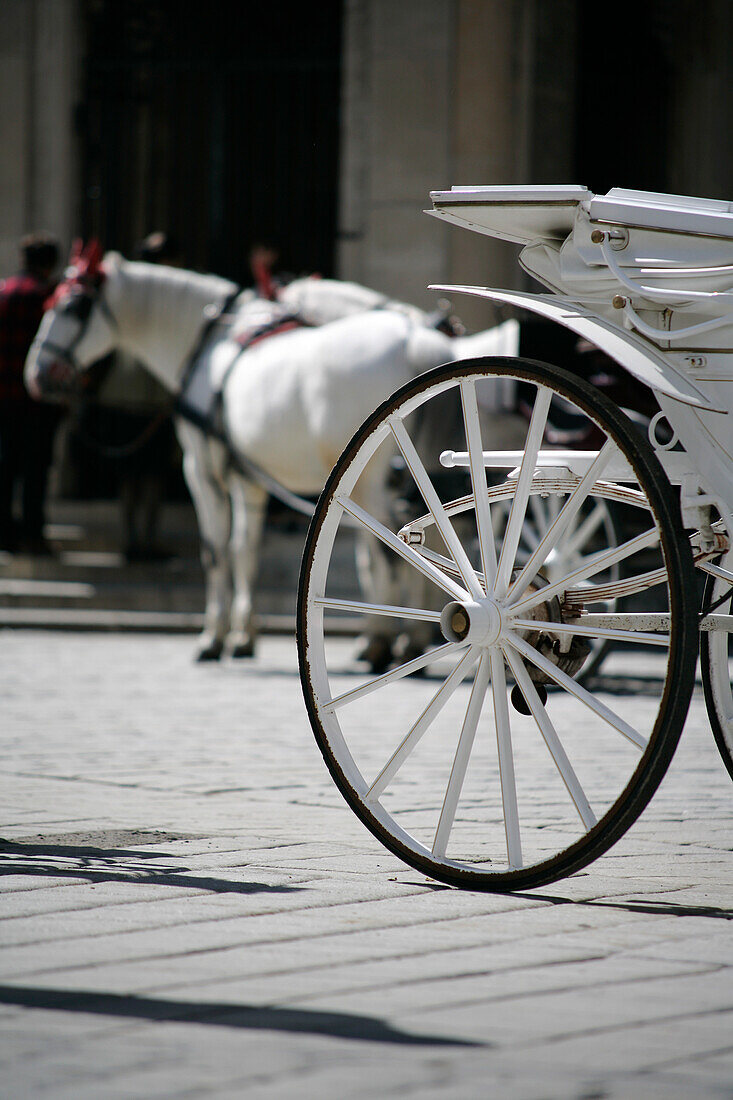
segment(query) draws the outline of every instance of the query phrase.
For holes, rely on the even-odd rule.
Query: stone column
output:
[[[0,275],[10,273],[17,268],[17,241],[24,233],[41,230],[53,232],[66,248],[78,223],[79,200],[73,113],[78,99],[80,37],[77,0],[3,0],[0,42],[0,146],[3,151],[3,170],[0,174]]]
[[[357,280],[386,293],[429,308],[437,299],[425,287],[444,273],[445,229],[421,213],[429,204],[429,190],[449,185],[449,136],[452,107],[452,50],[456,0],[347,0],[345,32],[339,267],[339,277]]]
[[[533,105],[535,5],[532,0],[399,0],[347,0],[343,80],[339,277],[353,279],[430,309],[439,298],[425,289],[430,282],[449,282],[512,286],[522,277],[516,263],[517,248],[426,218],[430,190],[449,188],[452,184],[529,182],[529,146]],[[500,319],[493,307],[478,300],[455,296],[452,306],[472,330],[488,327]]]
[[[533,21],[527,17],[532,5],[519,5],[501,0],[459,0],[455,56],[455,87],[451,184],[508,184],[528,182],[529,83],[532,69]],[[516,261],[517,247],[458,228],[451,228],[445,257],[446,275],[440,281],[504,287],[518,287],[521,273]],[[472,331],[490,327],[502,318],[493,306],[478,299],[457,295],[453,301],[454,309]]]

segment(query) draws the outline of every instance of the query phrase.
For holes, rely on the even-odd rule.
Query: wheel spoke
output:
[[[487,689],[490,675],[490,663],[488,654],[484,653],[481,658],[474,681],[458,743],[432,849],[434,855],[441,858],[446,854],[447,846],[454,820],[456,808],[460,797],[480,715]]]
[[[521,690],[561,777],[576,808],[586,830],[592,828],[596,823],[596,818],[576,774],[569,761],[555,729],[524,664],[517,654],[507,647],[505,651],[505,655],[515,679]]]
[[[409,470],[431,514],[447,548],[452,556],[466,587],[474,599],[480,599],[484,594],[475,572],[431,481],[413,443],[400,419],[395,417],[389,421],[392,432]]]
[[[443,683],[369,788],[365,796],[366,802],[378,800],[399,769],[417,745],[426,731],[444,707],[478,659],[479,653],[472,647],[465,654]]]
[[[508,589],[523,525],[539,452],[546,425],[552,391],[542,386],[538,386],[526,441],[526,445],[521,462],[515,495],[511,507],[498,562],[495,589],[495,594],[500,598],[504,597]]]
[[[520,619],[512,619],[512,626],[519,629],[535,630],[540,626],[543,632],[561,634],[577,635],[596,639],[597,638],[662,646],[669,645],[669,636],[653,633],[648,633],[631,629],[617,629],[604,625],[598,625],[594,626],[586,625],[584,619],[578,622],[562,623],[542,620]]]
[[[645,548],[655,545],[659,540],[659,533],[655,527],[624,543],[586,558],[582,566],[551,584],[537,590],[512,606],[512,612],[519,613],[526,611],[537,604],[549,600],[552,596],[565,591],[576,583],[617,563]]]
[[[486,586],[492,585],[496,574],[497,562],[487,487],[486,472],[483,460],[483,448],[475,385],[474,381],[462,380],[460,387],[464,425],[469,456],[472,491],[475,503],[475,512],[481,564]]]
[[[338,496],[336,503],[376,537],[453,598],[460,600],[465,599],[469,594],[465,589],[456,584],[452,580],[401,540],[378,520],[348,497]]]
[[[566,690],[639,748],[645,749],[648,741],[613,711],[555,665],[517,635],[512,634],[506,636],[506,641],[555,682]]]
[[[448,643],[428,651],[409,661],[374,678],[359,686],[323,702],[323,706],[332,710],[361,698],[383,687],[392,682],[414,673],[437,661],[445,658],[466,648],[467,643]]]
[[[512,746],[510,718],[508,707],[505,670],[503,653],[499,648],[494,647],[490,650],[492,687],[502,802],[506,836],[508,863],[511,868],[521,868],[523,863]]]
[[[524,566],[508,592],[512,598],[518,599],[534,578],[549,554],[553,550],[589,495],[595,483],[617,449],[611,441],[607,441],[594,460],[586,473],[567,499],[554,522],[545,533],[538,546]]]
[[[338,599],[327,597],[316,597],[313,601],[314,606],[319,606],[326,609],[352,613],[357,613],[435,622],[440,622],[441,613],[437,611],[392,605],[384,605],[351,600]]]
[[[724,581],[729,584],[733,585],[733,576],[730,570],[726,570],[711,562],[705,562],[698,565],[699,569],[714,577]]]

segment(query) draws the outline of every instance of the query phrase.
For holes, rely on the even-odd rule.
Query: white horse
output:
[[[223,279],[155,265],[128,262],[113,252],[102,258],[97,245],[78,250],[29,351],[25,380],[32,394],[52,398],[75,386],[80,373],[114,349],[121,349],[143,362],[173,395],[181,395],[189,414],[176,416],[176,429],[183,452],[184,474],[193,499],[199,525],[206,582],[205,620],[197,651],[198,659],[217,659],[226,648],[234,656],[250,656],[254,649],[252,588],[267,491],[261,484],[242,475],[231,455],[249,458],[295,494],[317,495],[350,436],[370,412],[396,388],[416,374],[444,362],[484,354],[516,354],[516,323],[474,336],[451,338],[426,326],[423,311],[378,299],[382,308],[363,311],[375,293],[359,287],[364,297],[341,285],[344,302],[334,308],[328,283],[292,285],[291,300],[306,290],[314,317],[318,312],[312,303],[349,314],[319,327],[296,327],[271,339],[251,340],[266,323],[287,321],[288,304],[268,301]],[[360,486],[363,505],[381,517],[389,505],[384,476]],[[391,580],[374,553],[368,594],[384,596]],[[384,620],[366,625],[368,634],[384,635]],[[371,663],[382,668],[384,656]]]

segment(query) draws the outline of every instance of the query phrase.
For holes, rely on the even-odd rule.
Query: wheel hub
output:
[[[497,602],[489,597],[476,601],[451,601],[445,606],[441,615],[440,623],[443,636],[450,642],[468,642],[473,645],[491,646],[496,643],[503,629],[502,615]]]

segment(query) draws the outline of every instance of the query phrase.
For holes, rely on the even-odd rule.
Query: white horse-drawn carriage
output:
[[[593,342],[654,393],[661,410],[645,437],[628,417],[592,385],[558,367],[514,358],[485,358],[440,366],[405,385],[377,408],[353,437],[327,482],[309,531],[301,572],[298,636],[302,682],[311,724],[333,778],[356,814],[392,852],[433,878],[469,888],[503,890],[546,883],[580,868],[609,848],[636,819],[661,781],[683,728],[692,692],[699,647],[706,704],[720,753],[733,776],[733,705],[729,661],[733,573],[733,206],[726,203],[620,190],[599,197],[580,187],[486,187],[433,193],[434,214],[453,223],[524,245],[520,261],[551,293],[533,294],[473,287],[435,287],[445,293],[462,291],[532,311]],[[427,581],[440,599],[413,607],[357,603],[340,598],[330,562],[345,522],[358,524]],[[330,616],[349,612],[438,623],[441,644],[380,676],[353,680],[329,634]],[[422,503],[398,524],[386,525],[359,500],[360,485],[384,450],[397,446],[419,491]],[[433,459],[466,475],[464,492],[447,500],[436,488],[432,459],[414,445],[415,432],[426,409],[452,392],[461,404],[462,424],[432,436]],[[485,393],[504,387],[507,419],[520,404],[532,410],[521,446],[506,447],[483,428],[479,412]],[[611,696],[604,681],[579,682],[592,643],[613,641],[630,677],[631,689]],[[549,423],[567,414],[586,423],[594,445],[585,451],[547,445]],[[658,654],[660,682],[652,697],[633,686],[634,655],[641,650]],[[600,501],[635,517],[619,543],[598,520]],[[549,517],[528,552],[518,553],[528,523],[541,506]],[[566,539],[578,527],[596,532],[574,556]],[[407,674],[428,669],[431,675],[418,682]]]
[[[733,209],[726,203],[616,190],[603,197],[574,188],[460,188],[433,194],[434,213],[462,226],[523,244],[522,265],[551,290],[549,295],[450,287],[535,312],[589,340],[652,391],[661,409],[647,435],[593,385],[558,367],[516,358],[516,324],[454,340],[430,329],[416,312],[395,302],[364,311],[254,344],[261,325],[286,319],[287,304],[264,303],[223,281],[81,253],[29,356],[27,378],[37,392],[65,386],[115,344],[138,356],[178,395],[185,469],[199,518],[207,568],[207,609],[201,656],[251,653],[251,583],[266,491],[321,492],[306,542],[298,599],[298,647],[305,700],[318,743],[336,783],[360,819],[390,850],[431,877],[468,888],[503,890],[545,883],[582,867],[611,846],[637,818],[665,774],[685,722],[699,649],[708,712],[721,755],[733,776],[733,708],[729,664],[733,578],[733,291]],[[362,676],[329,631],[334,615],[364,616],[373,636],[388,635],[396,622],[440,640]],[[660,687],[651,697],[632,689],[610,698],[601,680],[581,681],[607,643],[628,649],[632,672],[638,646],[659,655]],[[370,565],[361,601],[340,591],[339,544],[357,529]],[[591,442],[585,450],[563,447],[549,427],[569,416]],[[385,485],[396,453],[413,488],[396,508]],[[442,468],[454,471],[449,490],[435,473]],[[626,517],[621,538],[610,515],[620,511]]]

